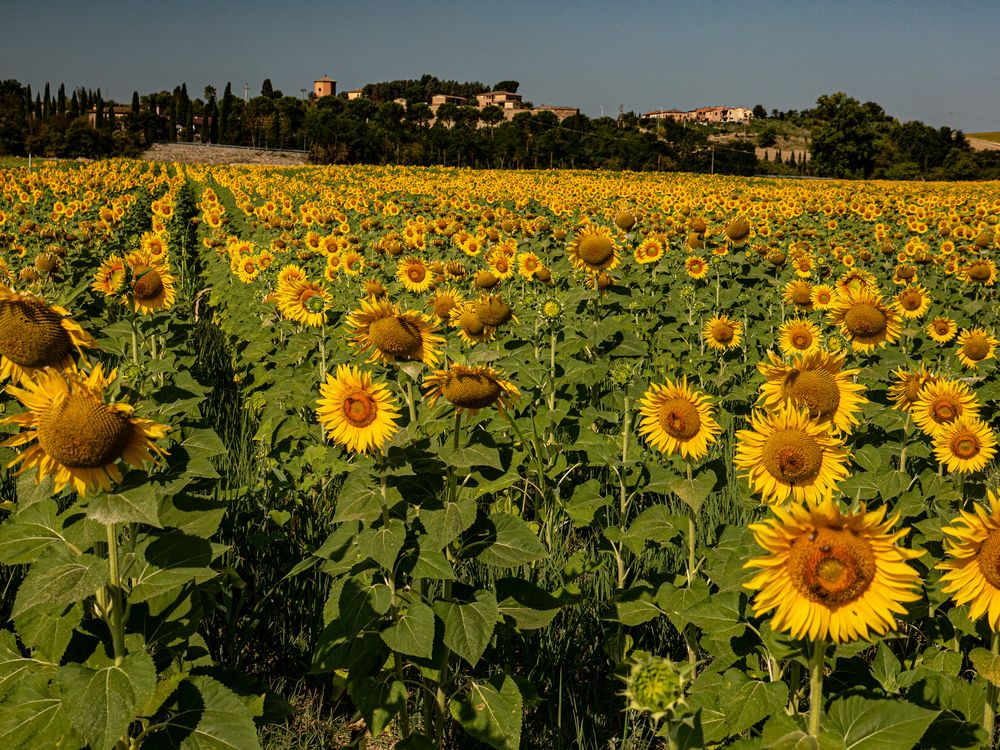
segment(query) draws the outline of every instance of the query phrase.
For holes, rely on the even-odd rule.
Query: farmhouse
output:
[[[549,105],[540,105],[531,110],[532,115],[547,111],[556,115],[560,122],[568,118],[579,114],[579,108],[565,106]]]

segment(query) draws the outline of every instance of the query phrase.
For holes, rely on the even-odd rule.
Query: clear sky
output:
[[[819,95],[841,90],[862,101],[875,100],[900,121],[915,119],[970,131],[1000,131],[1000,0],[857,0],[816,2],[787,0],[619,2],[584,0],[498,0],[488,3],[441,0],[287,0],[280,2],[214,0],[149,2],[110,0],[1,0],[0,78],[16,78],[39,92],[45,83],[101,87],[105,97],[128,102],[134,89],[144,94],[186,82],[193,97],[211,83],[221,91],[228,80],[241,96],[245,81],[256,96],[265,77],[287,94],[299,95],[316,78],[328,73],[343,91],[373,82],[431,74],[446,79],[483,81],[518,80],[525,98],[535,103],[577,106],[590,116],[663,108],[687,109],[717,104],[799,109],[812,106]]]

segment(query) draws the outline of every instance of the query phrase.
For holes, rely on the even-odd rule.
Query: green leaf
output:
[[[456,450],[448,449],[440,452],[441,457],[448,465],[458,469],[470,469],[476,467],[496,467],[500,465],[500,458],[499,451],[494,447],[482,445],[471,445],[467,447],[461,447]]]
[[[345,481],[336,500],[333,522],[360,521],[367,525],[381,516],[382,502],[380,488],[376,486],[371,475],[365,471],[358,470],[351,473]]]
[[[896,750],[915,747],[927,728],[940,712],[923,708],[907,702],[888,700],[873,700],[856,696],[836,700],[831,704],[823,722],[823,729],[843,738],[845,747],[849,750]]]
[[[765,718],[781,710],[788,701],[788,687],[782,682],[770,682],[752,681],[739,688],[734,695],[725,697],[726,723],[730,735],[741,734]]]
[[[154,693],[156,681],[156,670],[151,656],[143,652],[126,655],[120,665],[111,664],[99,670],[75,664],[61,666],[57,678],[66,712],[75,728],[93,748],[111,748],[125,733],[138,711]]]
[[[35,674],[50,673],[54,671],[55,665],[35,659],[22,657],[13,633],[4,630],[0,632],[0,700],[23,680]]]
[[[357,537],[357,548],[362,555],[375,561],[385,570],[393,570],[397,556],[402,548],[406,537],[406,529],[404,523],[398,519],[391,519],[388,525],[375,529],[368,529]]]
[[[543,628],[549,624],[558,612],[561,605],[551,594],[530,582],[514,578],[506,578],[496,581],[495,587],[499,601],[499,613],[505,617],[510,618],[519,629],[524,630]]]
[[[260,750],[255,723],[249,710],[236,694],[211,677],[200,674],[182,681],[161,714],[156,718],[164,723],[164,728],[151,736],[142,748],[179,748],[183,750]]]
[[[654,603],[652,590],[647,586],[633,584],[629,588],[618,591],[615,600],[616,618],[623,624],[627,626],[636,626],[652,620],[665,613]]]
[[[442,551],[425,546],[425,540],[421,540],[421,546],[418,557],[411,572],[413,579],[450,580],[456,579],[453,566]]]
[[[388,612],[391,605],[392,595],[387,585],[378,583],[366,583],[361,577],[352,577],[345,581],[338,602],[339,621],[345,634],[356,634],[369,625],[372,621]]]
[[[969,657],[977,673],[989,682],[995,686],[1000,687],[1000,656],[997,655],[984,648],[975,648],[969,653]]]
[[[433,650],[434,634],[434,614],[432,608],[418,600],[401,611],[396,622],[381,631],[382,640],[395,652],[423,658],[430,658]]]
[[[626,533],[622,536],[622,540],[632,552],[638,555],[642,552],[646,542],[657,544],[667,544],[686,531],[687,527],[687,518],[670,513],[668,506],[664,505],[654,505],[643,510],[633,521]]]
[[[117,523],[143,523],[157,528],[161,527],[159,516],[159,501],[153,484],[146,483],[124,492],[99,494],[89,501],[86,511],[87,517],[105,525]]]
[[[377,682],[370,678],[365,677],[357,680],[348,680],[348,693],[362,715],[371,734],[376,737],[383,733],[393,719],[404,707],[407,699],[407,693],[404,684],[396,679],[387,682]]]
[[[66,550],[55,548],[53,552],[33,565],[18,590],[11,615],[15,619],[35,608],[48,605],[67,606],[94,594],[97,589],[105,584],[107,577],[107,561],[90,554],[75,556]]]
[[[78,738],[74,738],[73,729],[54,684],[45,676],[38,675],[22,682],[0,704],[0,746],[8,750],[35,750],[39,748],[78,747],[84,743]]]
[[[62,532],[62,524],[57,518],[57,503],[47,497],[37,502],[26,506],[20,506],[17,512],[0,525],[0,562],[10,565],[33,563],[44,550],[55,544],[66,544]]]
[[[586,527],[592,523],[597,512],[611,502],[602,494],[600,483],[596,480],[588,480],[574,488],[571,499],[563,506],[565,511],[576,528]]]
[[[457,502],[447,502],[442,509],[420,509],[419,518],[430,539],[439,550],[457,538],[475,523],[477,515],[476,501],[470,498],[466,498]]]
[[[545,558],[547,553],[537,536],[524,521],[506,513],[494,513],[487,521],[485,533],[485,545],[476,557],[485,564],[503,568],[510,568]]]
[[[901,670],[901,664],[884,640],[880,645],[871,666],[872,675],[887,693],[892,694],[898,691],[899,687],[897,678]]]
[[[83,603],[76,603],[68,607],[59,606],[42,606],[31,608],[15,620],[15,627],[23,643],[37,655],[42,657],[53,663],[59,663],[70,642],[74,631],[81,623],[83,616]]]
[[[878,472],[884,463],[879,449],[873,445],[867,445],[854,452],[853,457],[854,462],[867,472]]]
[[[690,480],[686,479],[678,479],[671,487],[671,491],[695,513],[697,514],[715,486],[717,479],[716,474],[708,469],[703,469],[699,474]]]
[[[22,509],[44,500],[51,500],[54,494],[54,483],[52,477],[48,476],[42,480],[36,483],[37,474],[33,472],[22,474],[17,480],[17,497],[18,507]]]
[[[204,583],[218,576],[218,572],[209,567],[213,557],[211,544],[206,539],[175,532],[170,532],[151,537],[137,548],[135,565],[127,572],[134,582],[129,597],[130,601],[137,603],[147,601],[155,597],[175,591],[186,586]]]
[[[486,682],[472,682],[466,693],[452,700],[450,704],[451,714],[469,735],[499,750],[518,750],[520,746],[523,704],[522,697],[514,680],[506,675],[499,675]]]
[[[910,483],[911,478],[907,473],[894,470],[881,472],[876,475],[876,479],[882,500],[887,501],[896,497],[906,490]]]
[[[445,644],[474,667],[482,655],[492,636],[499,614],[499,610],[495,595],[489,590],[476,590],[471,601],[435,601],[433,610],[442,620],[445,626],[444,637]]]

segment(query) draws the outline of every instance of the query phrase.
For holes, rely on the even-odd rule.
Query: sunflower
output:
[[[498,249],[487,255],[487,263],[492,273],[498,278],[502,280],[508,279],[514,276],[516,269],[515,264],[507,254]]]
[[[960,511],[960,515],[941,530],[945,533],[945,552],[948,558],[937,566],[946,571],[942,577],[943,593],[950,594],[957,605],[970,604],[969,618],[974,621],[987,614],[989,627],[995,632],[1000,631],[1000,495],[990,492],[988,494],[989,510],[976,503],[973,511]]]
[[[386,297],[387,291],[382,283],[376,279],[370,278],[362,282],[361,287],[362,295],[368,297],[379,299]]]
[[[938,378],[929,372],[921,365],[918,371],[909,371],[901,368],[894,371],[895,382],[888,387],[888,395],[893,403],[893,408],[899,411],[911,412],[914,406],[920,398],[921,390],[927,384],[934,381]]]
[[[951,318],[944,316],[937,316],[926,326],[925,330],[931,339],[937,343],[941,344],[948,343],[955,337],[958,329],[957,323]]]
[[[359,252],[352,250],[348,250],[342,254],[341,259],[340,267],[346,275],[355,277],[360,275],[365,271],[366,263],[364,256]]]
[[[743,242],[749,236],[751,229],[750,225],[747,219],[741,216],[733,220],[726,225],[725,234],[729,240],[736,243]]]
[[[997,277],[997,268],[995,262],[991,259],[985,258],[981,258],[971,262],[961,270],[961,276],[964,281],[969,284],[978,284],[986,286],[993,286]]]
[[[819,327],[814,323],[803,318],[795,318],[787,321],[780,326],[778,334],[778,344],[781,351],[784,355],[789,356],[796,354],[808,354],[819,350],[822,342],[822,336]]]
[[[693,279],[702,279],[708,274],[709,266],[709,261],[699,256],[692,255],[687,258],[685,262],[685,268],[688,276]]]
[[[124,259],[115,254],[110,254],[101,264],[95,275],[95,279],[91,286],[91,290],[102,293],[106,296],[115,296],[121,292],[125,282],[126,274],[126,265]]]
[[[680,453],[683,458],[700,459],[708,453],[709,446],[715,442],[721,429],[712,416],[712,409],[706,395],[690,389],[685,376],[681,382],[675,382],[668,379],[665,384],[651,384],[640,401],[641,419],[638,432],[654,447],[663,452],[671,454]]]
[[[921,388],[918,399],[913,405],[911,412],[915,421],[925,434],[934,437],[941,432],[950,423],[961,417],[978,417],[980,406],[970,387],[963,382],[941,378],[930,382]]]
[[[806,312],[811,311],[813,307],[812,296],[813,287],[811,283],[802,279],[799,279],[788,282],[784,288],[783,293],[783,301],[787,304],[793,305],[801,311]]]
[[[535,274],[543,265],[538,257],[535,253],[522,253],[517,256],[517,269],[522,278],[529,280],[533,278]]]
[[[126,256],[125,261],[131,273],[131,281],[127,291],[133,310],[142,314],[149,314],[161,309],[169,309],[175,301],[174,278],[171,273],[168,263],[163,259],[156,258],[142,251],[135,251]]]
[[[966,473],[982,470],[995,455],[997,441],[995,435],[988,425],[976,418],[963,416],[951,422],[938,432],[933,441],[934,451],[939,463],[944,464],[949,472]]]
[[[70,318],[68,311],[59,306],[47,304],[42,298],[26,293],[18,293],[0,284],[0,380],[10,379],[16,382],[42,368],[50,367],[60,369],[75,367],[73,349],[82,356],[84,347],[96,347],[95,340]]]
[[[810,297],[813,309],[822,310],[829,308],[833,302],[836,295],[836,290],[832,286],[824,284],[813,285]]]
[[[448,286],[438,288],[430,299],[428,305],[435,318],[440,322],[447,322],[450,318],[450,312],[464,300],[460,292]]]
[[[918,319],[925,315],[930,305],[931,299],[926,289],[921,284],[911,284],[906,287],[895,296],[895,300],[899,307],[901,313],[904,318],[913,319]]]
[[[789,365],[784,364],[773,352],[768,352],[770,364],[762,362],[758,364],[758,369],[767,380],[761,387],[760,399],[767,410],[773,410],[787,402],[808,410],[810,418],[823,422],[830,422],[835,429],[849,435],[859,422],[858,415],[862,407],[868,400],[860,394],[866,389],[863,385],[855,383],[853,379],[860,371],[856,369],[842,370],[846,357],[819,350],[794,357]]]
[[[617,267],[619,263],[619,257],[618,248],[610,230],[604,227],[588,224],[577,232],[569,246],[568,257],[573,267],[578,270],[583,270],[595,274],[601,271]]]
[[[957,340],[958,348],[956,354],[963,366],[969,369],[976,369],[981,362],[987,359],[995,358],[995,351],[1000,342],[984,328],[964,329],[959,335]]]
[[[702,329],[702,336],[709,347],[721,351],[735,348],[739,346],[743,332],[743,326],[741,322],[732,320],[725,315],[711,317]]]
[[[373,383],[371,374],[349,365],[338,365],[336,375],[328,374],[325,382],[321,384],[317,412],[320,422],[330,439],[352,451],[366,453],[370,449],[380,449],[398,430],[396,421],[400,413],[397,403],[384,383]]]
[[[773,508],[774,517],[750,526],[757,543],[768,554],[748,561],[744,567],[760,570],[745,586],[755,592],[753,605],[756,616],[774,611],[771,622],[772,629],[788,633],[794,638],[841,643],[857,639],[869,640],[872,633],[883,634],[896,627],[895,616],[905,614],[904,603],[919,600],[920,574],[908,563],[923,552],[901,548],[898,543],[909,529],[890,531],[899,516],[885,520],[886,506],[870,512],[842,513],[836,501],[827,499],[817,506],[796,504],[784,509]]]
[[[831,432],[829,424],[810,418],[808,410],[781,403],[774,412],[756,411],[751,416],[752,429],[738,431],[734,463],[737,468],[745,471],[753,492],[760,492],[765,503],[782,503],[790,497],[795,501],[819,502],[832,496],[838,482],[849,475],[846,466],[848,455],[842,440]]]
[[[485,325],[496,328],[512,320],[517,322],[512,313],[510,305],[501,297],[497,295],[482,295],[475,303],[476,315]]]
[[[116,463],[119,459],[136,468],[167,453],[151,441],[165,437],[170,427],[132,416],[133,406],[105,402],[105,390],[117,378],[114,369],[106,377],[99,363],[89,375],[66,371],[44,370],[23,381],[21,387],[8,386],[7,392],[18,399],[27,411],[0,421],[26,429],[5,442],[4,447],[29,445],[7,468],[20,464],[19,474],[31,468],[38,468],[38,481],[52,475],[57,493],[69,484],[81,496],[91,487],[109,492],[112,480],[119,483],[123,477]]]
[[[508,406],[511,400],[519,397],[519,391],[512,383],[504,379],[501,373],[486,365],[468,366],[453,363],[448,370],[438,370],[424,379],[425,395],[431,408],[441,396],[454,405],[459,413],[466,409],[473,414],[484,408],[495,404],[502,410]]]
[[[870,287],[864,287],[859,290],[851,290],[844,293],[835,301],[828,312],[828,320],[835,325],[839,325],[842,333],[850,342],[855,351],[868,352],[896,341],[901,333],[901,318],[895,301],[885,305],[880,294]]]
[[[422,259],[412,256],[408,256],[398,262],[397,266],[396,277],[408,291],[415,293],[422,293],[430,289],[433,285],[433,279]]]
[[[168,253],[168,249],[166,241],[163,235],[153,232],[145,232],[140,239],[140,247],[141,251],[154,258],[165,260]]]
[[[850,269],[840,276],[836,283],[836,289],[839,295],[845,295],[853,292],[856,293],[868,288],[874,289],[878,286],[875,276],[866,270],[854,267]]]
[[[331,295],[323,285],[312,281],[302,280],[279,286],[277,301],[279,310],[285,318],[310,327],[321,327],[326,321],[327,312],[330,308]]]
[[[239,261],[236,267],[236,273],[238,277],[243,283],[248,284],[252,283],[260,274],[260,268],[255,257],[251,256],[246,256]]]
[[[488,325],[478,316],[478,304],[474,301],[463,301],[455,305],[450,311],[448,321],[450,326],[458,328],[458,334],[460,339],[469,346],[473,346],[477,344],[494,340],[496,336],[496,328]]]
[[[634,255],[635,260],[640,264],[650,264],[655,263],[663,257],[665,251],[663,243],[659,238],[650,236],[643,240],[635,250]]]
[[[386,299],[378,300],[362,300],[360,308],[353,311],[347,318],[347,323],[353,334],[352,345],[358,347],[362,352],[371,350],[368,362],[420,361],[432,367],[438,359],[438,347],[444,343],[443,337],[436,335],[437,327],[424,315],[414,310],[400,311],[399,307]]]

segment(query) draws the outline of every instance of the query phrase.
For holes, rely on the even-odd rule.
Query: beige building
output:
[[[363,93],[362,89],[356,89],[346,92],[346,94],[348,101],[363,98]]]
[[[579,115],[579,109],[573,107],[553,105],[540,105],[531,110],[532,115],[547,111],[554,113],[560,122],[570,117]]]
[[[336,95],[336,81],[326,76],[325,76],[320,79],[315,80],[313,94],[317,98]]]
[[[493,105],[505,110],[520,110],[525,108],[523,102],[523,97],[519,94],[503,91],[494,91],[476,95],[477,105],[480,109]]]
[[[655,110],[643,113],[641,117],[651,119],[671,119],[678,122],[695,122],[719,124],[724,123],[741,123],[748,122],[753,118],[752,110],[741,107],[712,106],[714,107],[704,107],[688,111],[681,111],[676,109],[662,110]]]

